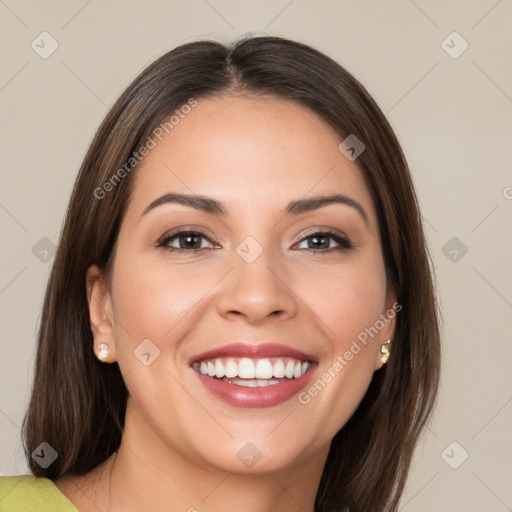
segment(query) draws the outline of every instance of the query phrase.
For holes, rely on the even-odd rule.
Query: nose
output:
[[[261,324],[270,320],[281,321],[295,316],[297,309],[297,298],[293,292],[289,278],[281,265],[277,265],[276,261],[270,255],[270,251],[265,251],[252,263],[245,262],[238,254],[234,254],[233,268],[222,282],[223,286],[218,304],[219,315],[229,319],[238,318],[243,318],[246,323],[253,325]]]

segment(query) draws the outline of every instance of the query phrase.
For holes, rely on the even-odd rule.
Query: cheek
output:
[[[200,300],[215,283],[215,279],[211,272],[207,273],[204,268],[197,266],[193,268],[175,267],[161,263],[149,265],[145,264],[141,258],[123,259],[116,270],[115,281],[117,285],[114,291],[115,302],[114,307],[116,317],[129,333],[131,338],[154,338],[158,340],[164,339],[169,332],[176,325],[193,313],[195,307]]]
[[[362,259],[340,267],[335,270],[327,269],[321,274],[317,274],[315,280],[309,280],[309,285],[303,284],[301,295],[317,316],[327,327],[326,331],[333,344],[333,348],[342,349],[360,334],[365,328],[374,325],[382,311],[385,300],[386,281],[383,267],[377,259],[366,261]]]
[[[323,425],[332,437],[348,420],[358,406],[367,390],[373,375],[378,337],[369,337],[364,330],[374,325],[380,316],[385,299],[385,277],[383,268],[376,259],[372,264],[356,264],[341,270],[324,281],[323,293],[314,294],[317,300],[314,312],[321,319],[326,339],[325,356],[311,385],[299,397],[299,403],[312,408],[311,417],[322,416],[329,418]],[[312,419],[310,428],[314,428],[315,423]]]
[[[322,294],[318,288],[314,295],[316,300],[314,312],[322,321],[318,323],[325,335],[325,356],[311,384],[297,397],[306,412],[304,429],[312,431],[318,430],[317,439],[330,439],[343,427],[358,407],[367,390],[373,375],[378,338],[367,337],[366,343],[361,342],[358,336],[367,328],[374,325],[382,311],[385,298],[385,277],[383,269],[376,258],[372,263],[358,262],[340,269],[339,272],[327,274],[323,280]],[[320,428],[316,418],[323,418]]]

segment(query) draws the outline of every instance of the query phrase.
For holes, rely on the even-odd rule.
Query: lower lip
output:
[[[317,365],[312,365],[306,373],[301,377],[280,383],[261,387],[246,387],[227,383],[221,380],[212,378],[193,370],[207,389],[214,395],[224,402],[236,407],[245,408],[260,408],[276,406],[291,398],[300,392],[307,384]]]

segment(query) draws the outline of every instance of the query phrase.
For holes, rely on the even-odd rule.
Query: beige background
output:
[[[153,1],[24,1],[0,0],[1,59],[0,100],[2,113],[0,210],[2,257],[0,280],[1,321],[0,470],[2,474],[27,473],[27,466],[22,457],[19,432],[31,380],[36,333],[49,266],[44,251],[56,243],[71,188],[88,144],[106,112],[129,82],[152,60],[180,43],[206,37],[226,42],[249,31],[290,37],[310,44],[333,57],[363,82],[388,116],[403,145],[416,184],[435,265],[444,320],[442,389],[435,419],[417,452],[401,509],[405,512],[444,511],[506,511],[512,509],[512,388],[511,365],[512,299],[512,166],[512,2],[508,0],[455,1],[399,0],[391,1],[266,0],[255,2],[228,0]],[[44,60],[30,45],[45,30],[59,43],[56,51]],[[456,59],[465,42],[470,46]]]

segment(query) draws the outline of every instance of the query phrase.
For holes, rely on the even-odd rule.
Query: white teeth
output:
[[[279,384],[279,380],[244,380],[236,378],[234,379],[230,379],[224,378],[223,381],[240,386],[245,387],[263,387],[271,385]]]
[[[238,371],[238,375],[240,378],[253,379],[256,377],[255,371],[255,366],[252,360],[248,358],[242,358],[239,363]]]
[[[232,379],[237,377],[241,379],[250,379],[267,383],[270,379],[288,379],[299,378],[307,372],[311,366],[311,362],[288,358],[266,358],[253,360],[249,358],[218,358],[210,360],[198,362],[193,367],[202,374],[220,379],[225,378]],[[262,386],[267,384],[256,384]],[[253,387],[251,383],[249,386]]]
[[[280,359],[275,362],[274,367],[274,372],[273,376],[277,378],[284,378],[285,376],[285,366],[282,360],[281,361]]]
[[[269,379],[274,376],[274,369],[272,363],[267,359],[260,359],[257,364],[255,373],[255,377],[259,379]]]
[[[290,379],[293,378],[294,374],[295,365],[294,361],[289,361],[286,366],[285,372],[285,376]]]
[[[238,364],[233,360],[228,360],[225,366],[225,376],[231,378],[238,376]]]
[[[215,375],[220,378],[224,377],[225,373],[225,369],[223,364],[218,358],[215,363]]]

